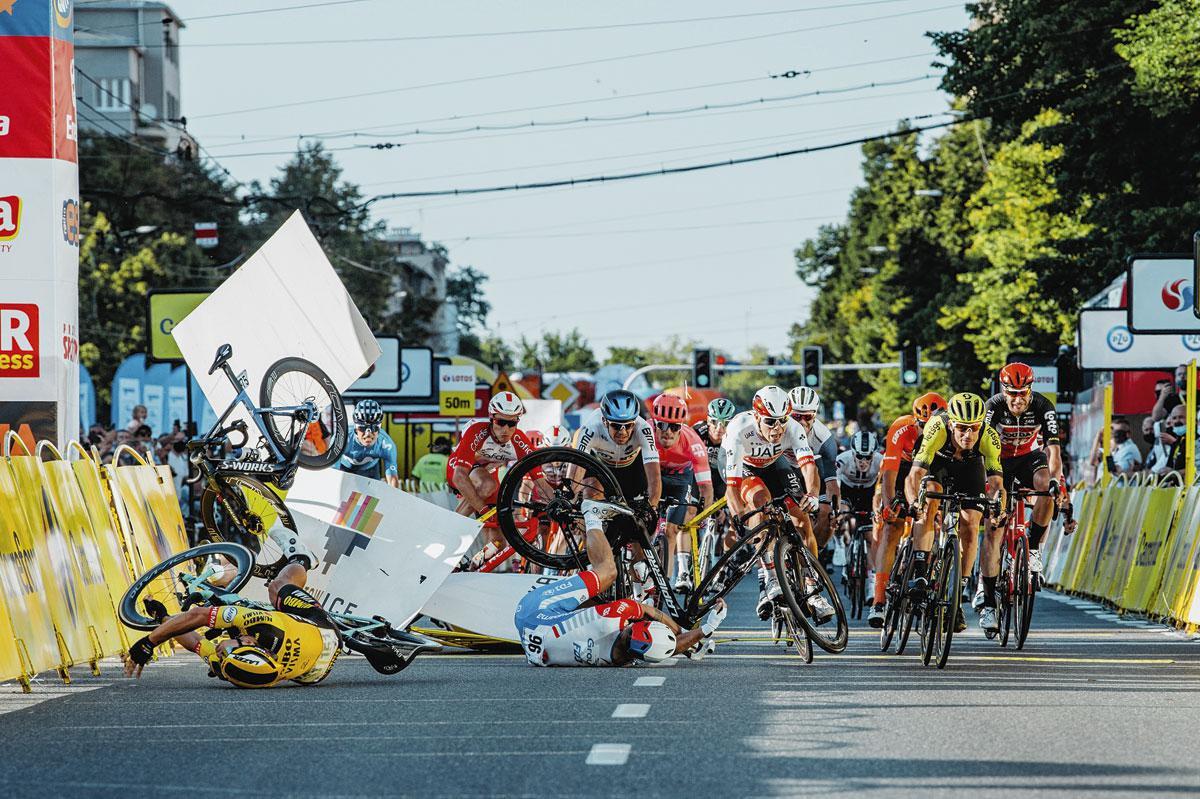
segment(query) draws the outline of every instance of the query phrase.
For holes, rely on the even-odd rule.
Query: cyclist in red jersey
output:
[[[495,505],[499,486],[497,473],[500,468],[532,453],[535,448],[525,433],[517,429],[517,423],[526,410],[522,402],[513,392],[500,392],[489,402],[489,420],[474,422],[466,428],[447,463],[447,482],[462,498],[456,511],[463,515],[479,515],[490,505]]]
[[[702,509],[713,502],[713,489],[707,448],[697,433],[686,424],[688,411],[684,400],[676,395],[661,394],[652,403],[652,417],[655,423],[654,437],[659,454],[664,499],[669,497],[684,502],[694,499],[693,488],[699,488]],[[667,570],[674,561],[676,572],[675,591],[689,591],[693,588],[690,538],[679,528],[695,515],[696,507],[679,505],[666,510],[665,534],[667,538],[669,556]]]
[[[882,494],[881,503],[883,524],[877,543],[875,565],[874,604],[868,616],[868,624],[875,629],[883,626],[887,581],[892,568],[898,543],[905,526],[904,516],[898,514],[899,509],[907,506],[903,489],[904,483],[911,469],[914,452],[921,439],[924,424],[935,412],[946,408],[947,403],[941,395],[931,392],[914,399],[911,415],[902,415],[895,420],[888,430],[879,481]]]

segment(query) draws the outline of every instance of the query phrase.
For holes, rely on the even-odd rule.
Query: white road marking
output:
[[[611,718],[645,718],[651,705],[647,704],[626,703],[620,704],[614,709]]]
[[[636,679],[634,683],[634,687],[653,687],[662,686],[665,681],[665,677],[659,676],[644,676]]]
[[[585,761],[589,765],[624,765],[627,761],[631,751],[631,744],[603,743],[598,743],[593,745]]]
[[[34,683],[32,692],[26,694],[19,684],[15,682],[0,684],[0,715],[34,706],[43,702],[62,697],[96,690],[111,684],[106,682],[66,685],[56,682],[50,685],[39,684],[40,681]]]

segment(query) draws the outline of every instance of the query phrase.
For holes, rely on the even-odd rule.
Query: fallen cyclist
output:
[[[625,510],[606,502],[584,500],[583,507],[590,569],[533,590],[518,603],[514,620],[528,662],[538,666],[622,666],[636,661],[659,662],[676,655],[689,652],[712,635],[726,616],[724,601],[719,601],[696,629],[684,632],[674,620],[657,608],[629,599],[600,603],[597,598],[612,585],[617,575],[613,553],[603,531],[603,521]]]

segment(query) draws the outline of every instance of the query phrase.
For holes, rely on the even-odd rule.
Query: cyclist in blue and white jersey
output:
[[[390,437],[381,433],[383,411],[378,402],[369,398],[357,402],[354,411],[354,434],[349,440],[342,456],[333,468],[375,479],[383,479],[392,487],[399,488],[398,470],[396,448]]]
[[[816,391],[808,387],[795,387],[789,393],[789,399],[792,405],[791,417],[801,425],[805,432],[819,472],[822,490],[819,499],[820,504],[815,527],[816,540],[819,549],[824,550],[832,534],[832,511],[840,505],[840,497],[837,464],[838,449],[836,440],[831,431],[816,415],[821,401]]]

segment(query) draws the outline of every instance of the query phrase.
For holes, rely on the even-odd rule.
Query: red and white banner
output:
[[[4,85],[20,87],[20,91],[0,92],[0,437],[13,428],[29,444],[42,437],[62,444],[79,435],[78,388],[78,248],[80,243],[72,0],[19,0],[0,4],[0,59]]]

